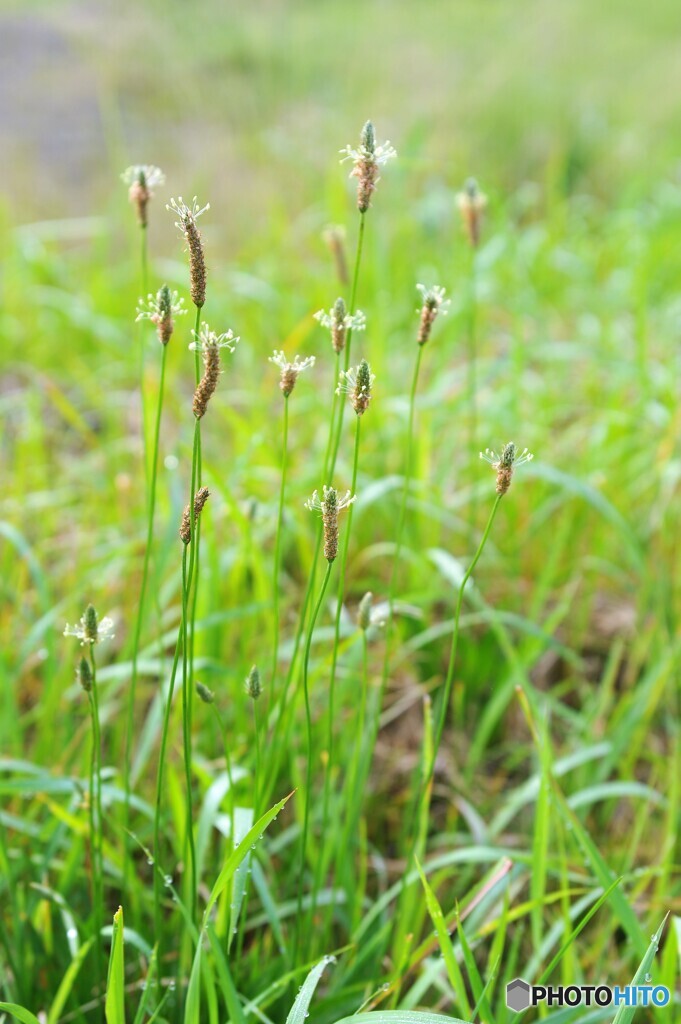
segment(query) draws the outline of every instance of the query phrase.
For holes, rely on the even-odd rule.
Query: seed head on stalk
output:
[[[206,685],[201,682],[196,682],[195,687],[197,694],[202,701],[207,704],[211,704],[214,703],[214,693]]]
[[[255,701],[259,699],[262,693],[262,686],[260,673],[256,665],[253,665],[245,681],[245,691],[250,698]]]
[[[420,323],[417,339],[418,345],[424,345],[429,339],[434,322],[439,314],[446,315],[451,301],[445,298],[445,288],[436,286],[428,288],[422,284],[416,285],[422,296],[422,305],[417,311],[420,315]]]
[[[196,307],[202,308],[205,303],[206,289],[206,273],[205,260],[202,237],[196,223],[197,219],[210,207],[210,203],[200,208],[196,197],[193,198],[191,206],[186,205],[180,195],[177,200],[172,198],[166,208],[177,216],[176,226],[184,234],[187,244],[189,254],[190,274],[190,292],[192,301]]]
[[[358,310],[353,314],[349,314],[344,299],[339,296],[330,311],[320,310],[313,315],[323,328],[330,330],[332,346],[336,353],[340,353],[344,347],[348,330],[359,331],[366,330],[366,317],[362,311]]]
[[[205,414],[209,401],[216,389],[221,370],[220,365],[220,349],[225,348],[232,354],[240,340],[231,330],[219,335],[210,329],[208,324],[203,322],[198,333],[192,332],[195,340],[190,344],[189,348],[202,354],[204,365],[204,373],[196,388],[193,400],[193,410],[196,418],[201,419]]]
[[[334,225],[330,225],[323,233],[323,238],[327,245],[333,257],[335,264],[337,276],[342,286],[346,287],[350,284],[346,251],[346,234],[344,226]]]
[[[114,638],[113,628],[114,624],[110,617],[105,617],[100,620],[93,605],[89,604],[78,625],[72,626],[66,624],[63,635],[75,637],[81,641],[81,646],[92,645]]]
[[[532,460],[534,456],[526,448],[518,455],[516,446],[513,442],[509,442],[504,447],[499,455],[489,448],[484,453],[480,452],[480,458],[490,464],[497,474],[496,487],[497,494],[502,495],[506,494],[510,486],[514,469]]]
[[[367,120],[361,132],[359,145],[356,149],[349,145],[340,150],[343,155],[342,163],[350,158],[353,162],[353,168],[349,175],[358,178],[357,193],[357,203],[359,211],[364,214],[370,207],[372,195],[379,180],[378,174],[379,168],[397,155],[396,151],[388,141],[380,145],[376,144],[375,130],[372,122]]]
[[[168,344],[174,329],[174,316],[186,314],[187,310],[183,308],[184,300],[178,297],[178,291],[172,291],[165,283],[155,295],[149,294],[146,301],[139,299],[136,321],[148,320],[156,325],[159,341],[164,345]]]
[[[356,495],[352,496],[349,490],[341,498],[335,488],[324,486],[322,492],[323,496],[321,500],[316,489],[311,498],[304,504],[309,510],[321,512],[322,516],[324,532],[324,556],[328,562],[332,562],[336,559],[338,551],[338,516],[341,511],[347,508],[356,501]]]
[[[480,240],[482,216],[487,205],[487,197],[479,190],[476,178],[469,178],[466,182],[463,189],[457,196],[457,201],[467,235],[472,248],[477,248]]]
[[[192,523],[192,514],[190,505],[188,503],[183,512],[179,533],[182,541],[186,546],[191,542]],[[193,505],[193,520],[196,525],[203,509],[210,494],[208,487],[202,486],[195,494]]]
[[[335,393],[339,395],[343,393],[348,394],[352,405],[357,415],[361,417],[367,409],[372,397],[372,390],[375,377],[371,370],[368,362],[364,358],[356,368],[340,372],[340,381]]]
[[[283,394],[287,399],[293,390],[297,381],[298,375],[308,369],[313,367],[315,363],[315,357],[313,356],[302,359],[297,354],[292,362],[287,359],[283,351],[279,351],[275,350],[269,361],[278,366],[281,372],[279,385]]]
[[[140,226],[146,229],[147,223],[147,204],[154,194],[153,189],[158,186],[163,185],[165,181],[165,176],[161,169],[153,165],[132,165],[123,172],[121,178],[129,187],[129,200],[135,206]]]

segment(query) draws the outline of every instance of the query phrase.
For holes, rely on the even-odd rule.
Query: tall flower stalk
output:
[[[469,178],[456,198],[464,229],[469,243],[468,286],[466,321],[467,349],[468,347],[467,401],[469,417],[469,451],[474,452],[477,446],[478,414],[477,403],[478,349],[478,305],[477,252],[481,238],[482,221],[487,202],[486,196],[480,191],[477,182],[474,178]],[[476,509],[475,497],[470,505],[471,527],[475,527]]]
[[[156,785],[153,840],[154,857],[158,860],[160,856],[161,838],[161,810],[165,762],[171,713],[180,654],[184,651],[186,635],[187,587],[190,586],[193,567],[194,545],[192,541],[195,527],[209,496],[208,488],[202,488],[193,496],[192,500],[184,509],[179,530],[179,535],[183,545],[181,567],[182,589],[182,616],[178,632],[164,710],[161,733]],[[154,900],[155,932],[159,946],[159,960],[161,960],[161,871],[154,870]],[[183,714],[183,736],[185,759],[185,771],[187,766],[186,717]],[[186,704],[186,699],[183,693],[183,711]]]
[[[479,561],[488,540],[502,497],[508,492],[515,469],[531,460],[533,456],[526,448],[519,454],[514,443],[509,441],[499,455],[488,449],[479,456],[489,463],[496,472],[496,496],[478,547],[459,585],[456,596],[453,629],[447,669],[439,700],[439,708],[435,717],[430,757],[425,761],[412,816],[415,826],[404,878],[408,875],[416,858],[421,860],[424,854],[433,777],[451,698],[460,629],[460,616],[466,587]],[[393,951],[400,948],[410,927],[415,897],[413,891],[410,897],[404,889],[400,913],[396,916],[399,923]]]
[[[186,535],[180,534],[186,546],[191,541],[191,551],[188,569],[183,562],[182,598],[183,602],[182,683],[183,739],[186,792],[186,832],[190,861],[191,909],[195,913],[197,892],[196,863],[193,832],[192,763],[192,716],[194,639],[199,567],[200,515],[203,503],[197,499],[204,494],[207,499],[208,491],[201,483],[201,422],[207,411],[210,400],[216,389],[221,372],[220,351],[224,348],[233,353],[239,340],[231,331],[218,335],[204,322],[194,334],[194,341],[191,345],[198,365],[203,361],[203,373],[197,371],[197,382],[192,405],[195,421],[192,460],[192,492],[196,496],[188,504],[183,525]]]
[[[174,329],[174,317],[186,313],[182,300],[164,284],[155,296],[149,295],[145,304],[140,300],[137,321],[147,320],[155,324],[161,348],[161,361],[152,449],[152,458],[147,519],[147,528],[141,582],[133,642],[131,679],[128,693],[125,752],[124,757],[124,824],[126,837],[130,828],[131,764],[134,731],[134,718],[138,672],[138,661],[147,592],[154,526],[160,433],[164,396],[167,353],[167,346]],[[126,838],[124,844],[124,889],[127,888],[129,865],[129,845]]]
[[[129,198],[131,203],[135,208],[140,229],[140,262],[142,286],[142,294],[146,294],[148,285],[148,205],[154,194],[154,189],[165,183],[165,176],[161,169],[153,165],[132,165],[125,170],[121,176],[122,180],[129,186]]]
[[[274,619],[273,648],[271,678],[271,689],[273,697],[278,667],[280,623],[279,581],[281,565],[281,544],[288,457],[289,400],[300,373],[314,366],[315,357],[301,359],[297,354],[293,361],[288,360],[283,351],[275,350],[269,361],[280,368],[279,386],[284,398],[282,439],[281,475],[276,527],[273,573],[273,615]]]
[[[450,301],[445,299],[445,289],[437,286],[430,288],[418,283],[417,287],[422,297],[422,304],[419,310],[419,324],[417,336],[417,349],[409,397],[406,452],[403,487],[398,518],[395,546],[389,585],[388,604],[388,616],[381,687],[381,697],[387,685],[395,623],[394,606],[398,574],[400,567],[408,498],[413,470],[414,426],[416,397],[424,348],[431,335],[433,325],[440,314],[445,315]]]
[[[201,431],[200,422],[210,397],[216,387],[219,370],[219,355],[215,349],[210,364],[206,361],[206,371],[201,378],[201,339],[200,335],[201,315],[206,300],[206,270],[203,240],[196,221],[210,206],[200,207],[196,196],[188,206],[181,196],[167,204],[167,209],[177,216],[176,226],[184,236],[188,250],[191,300],[195,308],[194,341],[193,345],[195,358],[194,432],[189,500],[192,545],[189,572],[185,572],[187,559],[183,560],[182,601],[183,606],[182,679],[183,732],[186,785],[186,833],[190,862],[189,882],[192,918],[196,908],[196,865],[193,836],[192,777],[191,769],[192,701],[194,691],[190,682],[193,672],[195,624],[198,590],[200,533],[194,511],[193,495],[200,491],[202,484]]]
[[[327,756],[325,768],[322,822],[322,855],[318,860],[313,893],[312,910],[314,914],[319,890],[330,852],[330,847],[326,843],[328,830],[331,788],[333,779],[334,755],[335,690],[340,632],[340,626],[345,590],[347,564],[354,506],[350,506],[340,555],[332,657],[329,681],[329,693],[327,723]],[[339,396],[347,395],[356,415],[351,493],[356,493],[362,417],[370,404],[375,376],[366,360],[362,360],[356,369],[341,373],[337,392]]]
[[[91,869],[91,880],[97,973],[101,970],[103,963],[103,952],[102,933],[104,909],[103,830],[103,820],[101,792],[101,733],[95,656],[94,649],[97,643],[113,638],[113,621],[107,617],[99,620],[94,606],[90,604],[76,627],[65,626],[64,635],[75,637],[81,641],[81,647],[88,647],[88,658],[81,657],[77,672],[78,679],[83,690],[87,693],[90,707],[92,731],[89,789],[89,810]]]
[[[338,517],[340,512],[353,504],[356,498],[349,490],[344,496],[340,496],[335,488],[324,486],[321,500],[316,490],[306,505],[309,510],[320,511],[322,520],[324,544],[324,557],[327,563],[325,575],[312,614],[307,633],[303,661],[303,685],[306,720],[306,767],[303,826],[301,839],[296,920],[293,949],[292,963],[296,964],[300,939],[305,868],[307,855],[311,800],[312,764],[312,722],[309,683],[309,665],[311,646],[315,625],[321,609],[330,578],[333,565],[338,555]]]
[[[363,254],[366,215],[379,179],[379,168],[398,155],[389,142],[377,145],[374,124],[368,120],[361,130],[359,146],[355,148],[349,145],[340,150],[342,157],[341,163],[352,159],[353,166],[349,176],[357,178],[357,206],[359,213],[359,226],[352,278],[349,309],[340,298],[328,313],[323,310],[316,314],[317,319],[331,331],[332,342],[336,355],[336,378],[340,370],[341,352],[345,351],[343,371],[349,371],[353,331],[364,329],[366,321],[363,314],[356,309],[360,268]],[[317,557],[322,538],[321,527],[315,542],[313,566],[303,599],[290,662],[274,727],[272,745],[275,769],[281,756],[276,741],[285,710],[285,696],[293,679],[308,612],[315,584]],[[324,462],[324,478],[331,479],[335,470],[342,432],[345,404],[340,404],[340,411],[336,422],[336,395],[334,391],[328,442]],[[276,772],[271,772],[271,778],[276,777]]]

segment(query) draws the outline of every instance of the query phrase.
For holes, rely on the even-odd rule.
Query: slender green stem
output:
[[[123,891],[128,892],[128,886],[130,862],[128,836],[130,825],[131,761],[134,732],[134,718],[139,652],[149,574],[150,559],[152,544],[155,510],[160,431],[162,416],[166,367],[167,345],[162,345],[160,377],[154,433],[146,541],[143,564],[142,577],[133,644],[131,677],[127,705],[127,724],[124,763],[124,824],[125,830],[123,884]]]
[[[183,560],[182,612],[183,645],[182,684],[183,704],[183,745],[186,793],[186,839],[188,846],[190,867],[189,876],[191,919],[196,920],[197,887],[196,856],[193,829],[192,756],[193,687],[195,626],[197,605],[200,546],[200,529],[195,512],[194,497],[201,484],[202,467],[201,450],[201,418],[195,418],[190,491],[189,497],[191,544],[189,573],[185,574],[185,566]],[[201,375],[199,349],[194,350],[195,360],[195,378],[197,386]],[[196,307],[194,338],[198,339],[200,325],[201,307]]]
[[[141,225],[140,265],[142,292],[142,298],[145,299],[148,291],[148,231],[146,225]]]
[[[169,724],[180,652],[182,647],[183,633],[182,625],[180,625],[177,637],[162,725],[157,773],[153,839],[153,845],[154,857],[158,863],[160,856],[160,827],[164,769],[169,729]],[[162,964],[161,878],[159,873],[156,869],[153,873],[154,881],[155,936],[158,947],[158,962]],[[186,546],[183,546],[183,576],[186,557]]]
[[[90,643],[90,661],[92,673],[92,683],[90,693],[90,698],[92,721],[92,748],[90,789],[91,825],[92,830],[91,843],[93,882],[95,945],[97,960],[97,982],[103,966],[103,950],[102,935],[104,899],[102,836],[103,820],[101,794],[101,737],[94,643]]]
[[[352,854],[356,842],[353,838],[356,834],[358,821],[362,808],[362,799],[357,799],[357,795],[363,796],[365,788],[365,771],[368,766],[367,736],[365,736],[369,686],[368,653],[368,644],[366,630],[362,630],[362,675],[359,714],[356,726],[355,745],[345,785],[345,805],[348,810],[341,845],[341,849],[347,853],[347,867],[352,869],[354,865]],[[353,902],[351,909],[353,922],[351,934],[359,922],[358,917],[362,907]]]
[[[182,563],[182,631],[183,635],[182,696],[183,724],[183,742],[185,781],[187,794],[185,832],[189,851],[189,869],[190,907],[193,921],[196,917],[196,898],[197,894],[196,859],[193,831],[192,774],[189,705],[189,687],[187,647],[188,641],[188,597],[189,593],[187,575],[186,546]],[[192,554],[195,549],[192,544]]]
[[[259,814],[259,795],[261,775],[261,755],[260,738],[259,717],[257,709],[257,699],[252,700],[253,708],[253,717],[256,751],[254,787],[253,810],[254,820],[258,820]]]
[[[404,481],[398,519],[395,547],[388,593],[388,617],[386,629],[384,656],[381,681],[380,699],[382,703],[387,685],[395,625],[394,602],[403,542],[407,504],[413,469],[413,441],[416,397],[423,350],[423,345],[418,345],[411,385],[408,415],[406,460]]]
[[[432,753],[428,763],[424,762],[421,781],[417,789],[417,797],[413,804],[410,816],[412,837],[403,880],[413,868],[414,859],[418,852],[420,856],[419,844],[425,845],[428,810],[433,776],[450,700],[458,645],[460,615],[466,586],[481,556],[490,533],[502,495],[497,495],[477,550],[460,583],[456,600],[454,622],[448,666],[435,725],[432,747]],[[414,897],[409,898],[407,889],[402,888],[400,907],[396,919],[399,923],[397,929],[397,938],[393,949],[398,949],[411,926],[411,908]]]
[[[309,660],[314,629],[322,604],[331,573],[333,562],[327,562],[327,567],[317,601],[314,608],[308,629],[303,661],[303,683],[306,717],[306,736],[307,752],[304,815],[300,855],[296,920],[292,959],[292,964],[296,965],[300,938],[305,867],[307,854],[311,799],[312,767],[312,723],[309,687]]]
[[[467,401],[469,412],[469,441],[468,448],[469,454],[477,451],[477,317],[477,265],[475,248],[471,248],[470,255],[468,308],[467,327],[468,357],[467,392]],[[475,495],[475,491],[470,504],[470,527],[474,530],[477,510]]]
[[[340,626],[345,588],[346,573],[354,503],[348,509],[347,522],[341,549],[334,628],[334,637],[329,684],[329,698],[327,720],[327,758],[324,781],[322,828],[322,848],[323,852],[318,861],[312,900],[312,914],[316,909],[317,899],[322,877],[328,863],[327,840],[331,790],[334,760],[335,687],[340,636]],[[356,492],[362,416],[357,414],[356,423],[351,492],[354,496]]]
[[[214,701],[211,706],[221,734],[225,758],[226,768],[229,785],[229,795],[230,845],[232,850],[237,847],[235,814],[236,800],[234,789],[231,758],[227,728],[217,705]],[[233,934],[230,921],[226,923],[227,935],[227,950],[229,954],[233,940]],[[224,906],[225,916],[229,916],[228,912],[231,907]],[[218,916],[218,925],[222,917],[222,910]]]
[[[274,625],[273,650],[271,681],[267,700],[274,699],[275,686],[278,666],[279,635],[280,629],[280,611],[279,582],[281,563],[281,540],[286,483],[288,438],[289,406],[289,396],[285,395],[284,400],[283,429],[280,490],[276,527],[273,574],[273,603]]]
[[[356,307],[359,273],[363,248],[365,228],[365,213],[360,213],[358,239],[355,260],[349,310],[351,316],[355,314]],[[345,407],[345,403],[341,401],[340,405],[336,435],[330,464],[327,470],[328,479],[331,483],[335,469],[341,439]],[[347,332],[345,348],[345,359],[344,368],[346,372],[349,368],[350,362],[352,335],[352,327]]]
[[[451,694],[455,667],[459,634],[459,623],[465,588],[481,556],[489,536],[503,494],[497,494],[483,534],[475,554],[462,579],[457,596],[454,623],[448,666],[437,717],[434,738],[432,760],[426,785],[431,781],[444,727]]]

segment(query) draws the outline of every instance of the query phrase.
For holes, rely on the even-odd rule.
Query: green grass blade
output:
[[[0,1002],[0,1010],[9,1013],[24,1024],[41,1024],[36,1016],[22,1006],[12,1003]]]
[[[125,996],[124,989],[125,985],[124,968],[124,924],[122,907],[118,908],[113,919],[113,931],[108,973],[105,1007],[105,1013],[107,1024],[125,1024]]]
[[[275,819],[293,794],[291,793],[276,804],[260,818],[246,834],[239,844],[228,857],[212,889],[204,912],[202,929],[199,935],[188,984],[184,1018],[185,1024],[199,1024],[200,1016],[200,997],[202,962],[202,941],[212,908],[223,891],[230,882],[236,870],[262,835],[271,822]]]
[[[313,967],[302,986],[287,1017],[286,1024],[304,1024],[308,1015],[308,1009],[316,988],[326,967],[330,964],[335,962],[335,956],[326,956]]]
[[[353,1016],[342,1018],[333,1024],[471,1024],[471,1022],[449,1016],[416,1011],[406,1011],[395,1010],[391,1011],[381,1011],[358,1013]]]
[[[646,976],[650,973],[655,956],[658,951],[660,939],[666,923],[668,915],[667,914],[656,932],[653,936],[642,960],[630,984],[635,985],[640,984],[645,982]],[[637,1007],[620,1006],[612,1024],[630,1024],[634,1017],[637,1011]]]
[[[458,964],[449,932],[445,921],[443,912],[435,894],[429,884],[418,860],[416,860],[416,866],[419,873],[424,890],[427,908],[437,935],[438,941],[447,972],[448,977],[460,1005],[467,1017],[471,1017],[471,1011],[462,974]]]
[[[92,937],[80,947],[73,958],[62,979],[47,1016],[47,1024],[54,1024],[58,1021],[82,965],[94,942]]]

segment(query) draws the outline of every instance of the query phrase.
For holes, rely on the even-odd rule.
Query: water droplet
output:
[[[147,859],[147,864],[150,865],[150,866],[154,864],[154,859],[152,856],[148,856]]]
[[[73,925],[66,930],[66,935],[69,940],[73,940],[78,938],[78,934],[77,930]]]
[[[647,972],[644,977],[644,980],[646,984],[648,984],[652,981],[652,977],[650,973]]]
[[[165,875],[164,876],[164,885],[169,888],[172,884],[173,880],[171,875],[167,874]]]

